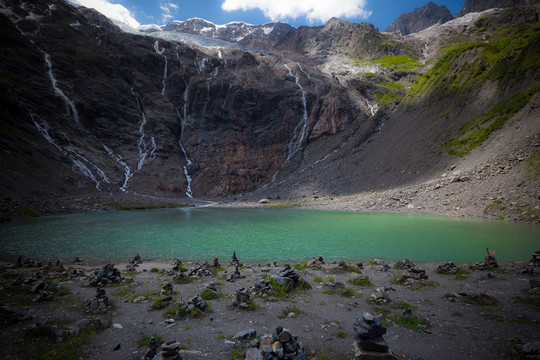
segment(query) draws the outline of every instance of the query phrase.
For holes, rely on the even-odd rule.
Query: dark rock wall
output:
[[[385,31],[390,32],[395,32],[400,31],[403,35],[407,35],[411,33],[415,33],[438,23],[444,23],[452,19],[453,17],[450,11],[444,5],[438,6],[434,2],[430,2],[421,8],[415,8],[412,12],[404,14],[400,14],[394,23],[388,27]]]

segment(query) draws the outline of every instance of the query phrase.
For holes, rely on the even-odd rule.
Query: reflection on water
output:
[[[521,260],[527,261],[533,251],[540,247],[540,227],[480,219],[462,219],[437,216],[271,209],[182,209],[127,211],[73,214],[44,217],[11,224],[0,224],[0,258],[10,258],[20,255],[45,259],[71,259],[76,256],[91,260],[127,260],[137,251],[144,258],[174,258],[200,260],[217,256],[227,260],[235,250],[242,261],[262,262],[303,260],[320,255],[326,259],[365,260],[376,258],[391,260],[409,258],[414,261],[442,261],[469,262],[481,260],[487,247],[498,252],[499,261]]]

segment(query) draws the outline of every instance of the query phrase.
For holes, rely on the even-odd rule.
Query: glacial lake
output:
[[[234,209],[184,208],[178,209],[101,212],[48,216],[0,225],[0,259],[13,260],[17,255],[45,260],[71,260],[77,256],[87,261],[127,261],[136,253],[140,253],[143,259],[211,260],[217,255],[222,263],[229,261],[234,250],[241,261],[259,263],[306,260],[319,255],[328,260],[366,261],[375,258],[393,261],[408,258],[416,262],[447,261],[466,263],[479,261],[486,255],[486,247],[497,252],[498,261],[528,261],[534,251],[540,249],[540,226],[509,223],[493,220],[456,218],[425,215],[390,214],[283,209]]]

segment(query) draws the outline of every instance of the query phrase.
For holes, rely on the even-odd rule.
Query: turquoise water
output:
[[[76,255],[83,259],[106,261],[127,260],[137,252],[144,258],[179,258],[183,260],[209,260],[218,255],[222,261],[227,261],[235,250],[240,260],[253,262],[298,261],[321,255],[326,259],[365,260],[376,258],[391,260],[407,258],[418,262],[437,261],[472,262],[481,260],[486,252],[485,247],[498,252],[497,257],[500,261],[529,260],[532,253],[540,247],[540,226],[517,224],[481,219],[462,219],[437,216],[271,209],[178,209],[105,212],[48,216],[11,224],[0,224],[0,258],[11,259],[19,255],[43,259],[73,259]]]

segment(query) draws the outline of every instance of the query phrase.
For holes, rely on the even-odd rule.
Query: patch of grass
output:
[[[226,360],[242,360],[243,358],[244,353],[239,349],[236,349],[232,350],[229,356]]]
[[[200,294],[201,298],[204,300],[213,300],[218,299],[224,296],[223,294],[219,293],[213,291],[208,289],[204,289]]]
[[[78,360],[83,352],[83,347],[89,344],[91,337],[95,335],[101,328],[93,324],[81,326],[78,334],[69,337],[60,342],[56,342],[56,337],[54,333],[27,333],[25,339],[25,346],[19,347],[16,352],[17,358],[25,359],[48,360],[62,359],[71,360]]]
[[[128,296],[134,293],[134,290],[129,288],[120,288],[122,289],[118,289],[110,294],[113,296],[118,297],[123,297]]]
[[[409,68],[421,67],[417,60],[407,55],[388,55],[382,57],[374,61],[370,64],[378,64],[382,66],[380,67],[386,68],[392,66],[397,66],[400,68],[406,66]]]
[[[293,267],[294,269],[299,270],[303,270],[307,269],[307,267],[308,261],[306,261],[308,260],[304,261],[300,263],[294,264]]]
[[[182,277],[178,277],[173,279],[172,282],[176,284],[186,284],[193,283],[196,279],[192,277],[186,276]],[[224,279],[227,277],[223,276]]]
[[[397,272],[393,274],[392,277],[389,282],[392,284],[397,285],[401,285],[402,283],[401,281],[403,273],[401,272]]]
[[[427,319],[423,317],[412,314],[412,315],[393,314],[388,316],[388,319],[397,325],[403,327],[407,328],[420,333],[425,333],[429,327],[429,323]]]
[[[150,269],[149,272],[154,273],[159,273],[159,269],[154,267]]]
[[[150,309],[153,310],[159,310],[164,308],[168,306],[170,303],[169,301],[165,301],[164,298],[159,298],[157,299],[156,299]]]
[[[338,290],[338,294],[345,297],[352,297],[359,294],[355,290],[351,289],[343,289],[339,291]]]
[[[470,274],[470,271],[466,270],[461,270],[457,272],[454,277],[455,280],[464,280],[468,278],[468,274]]]
[[[324,282],[323,278],[320,276],[315,276],[313,279],[314,282],[319,283],[319,284]]]
[[[137,345],[139,348],[147,346],[149,346],[151,336],[152,338],[153,336],[156,340],[156,345],[157,343],[158,347],[165,342],[160,336],[154,333],[155,334],[153,334],[149,336],[143,336],[137,340]]]
[[[499,304],[499,301],[494,297],[485,293],[481,293],[479,294],[472,294],[463,298],[463,302],[474,305],[481,306],[491,306]]]
[[[370,280],[368,276],[361,276],[359,277],[349,278],[348,281],[350,283],[357,286],[364,286],[362,287],[368,286],[372,286],[374,285]]]
[[[300,309],[295,306],[288,306],[281,311],[283,312],[279,314],[276,316],[280,319],[283,319],[289,317],[289,314],[295,314],[291,316],[293,317],[291,318],[296,318],[298,315],[303,314],[307,314],[306,312]]]
[[[337,332],[334,335],[338,338],[344,339],[348,337],[349,336],[345,331],[341,330]]]
[[[389,91],[387,92],[377,92],[376,95],[377,101],[379,102],[381,106],[385,106],[395,102],[400,99],[402,95]]]
[[[530,174],[534,176],[539,176],[540,174],[540,150],[535,150],[529,157],[525,162],[525,167]]]
[[[182,305],[180,306],[175,306],[168,309],[163,313],[163,316],[167,318],[169,317],[177,319],[179,319],[187,315],[187,307]]]
[[[325,302],[320,302],[317,304],[323,306],[326,305],[328,304]]]
[[[418,308],[417,307],[412,305],[405,302],[395,302],[393,303],[388,304],[388,305],[389,308],[397,310],[409,310],[414,311]]]

